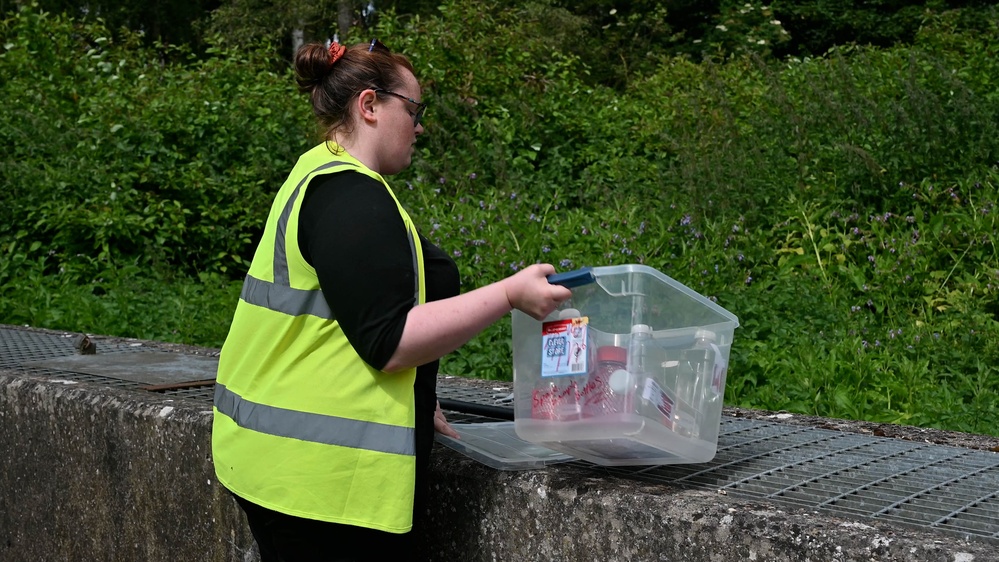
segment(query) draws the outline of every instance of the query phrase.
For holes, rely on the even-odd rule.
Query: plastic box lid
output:
[[[536,469],[543,468],[550,464],[573,460],[573,457],[521,439],[516,434],[513,421],[466,424],[450,424],[462,438],[456,439],[436,433],[436,440],[444,445],[492,468],[506,471]]]

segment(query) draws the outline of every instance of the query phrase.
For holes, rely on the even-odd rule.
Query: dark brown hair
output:
[[[366,43],[351,45],[336,62],[331,64],[331,56],[328,48],[318,43],[306,44],[297,51],[294,62],[296,78],[300,91],[308,93],[316,116],[327,140],[335,140],[339,133],[350,134],[353,126],[349,110],[351,100],[365,89],[374,88],[393,90],[403,86],[402,70],[414,71],[412,64],[404,55],[392,53],[379,42],[374,41],[370,44]]]

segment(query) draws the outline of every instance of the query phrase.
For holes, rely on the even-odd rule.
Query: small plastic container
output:
[[[563,336],[555,323],[566,321],[558,310],[542,323],[516,310],[513,314],[513,330],[515,430],[520,439],[602,465],[647,465],[709,462],[715,456],[729,354],[738,318],[722,307],[653,268],[641,264],[587,268],[566,274],[573,289],[571,315],[585,318],[582,334],[574,333],[594,349],[585,379],[578,373],[553,378],[553,365],[563,365],[560,358],[551,354],[571,347],[556,339]],[[537,416],[532,400],[540,384],[558,379],[574,382],[581,414],[555,420]]]

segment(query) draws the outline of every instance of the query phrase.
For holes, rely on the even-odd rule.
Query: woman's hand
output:
[[[435,431],[449,437],[460,439],[460,435],[455,431],[447,421],[442,411],[438,400],[434,417],[434,425]]]
[[[555,273],[555,268],[549,264],[534,264],[507,278],[503,281],[510,306],[527,314],[538,320],[542,320],[560,304],[571,297],[571,291],[563,286],[549,284],[547,276]]]

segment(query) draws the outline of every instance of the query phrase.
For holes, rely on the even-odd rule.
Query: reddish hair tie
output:
[[[344,46],[333,40],[329,48],[330,62],[331,67],[334,64],[342,57],[346,50]]]

